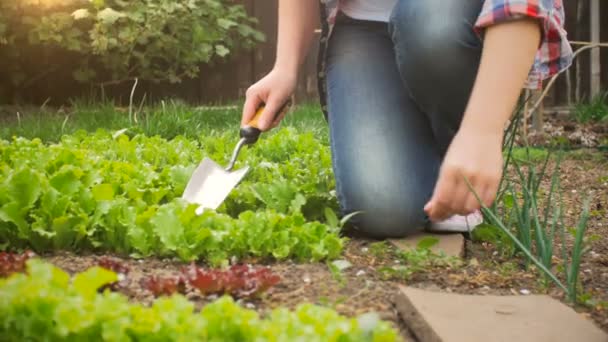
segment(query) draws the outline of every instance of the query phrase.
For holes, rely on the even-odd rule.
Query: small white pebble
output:
[[[310,277],[306,276],[303,278],[303,281],[306,283],[310,283],[311,281]]]
[[[352,265],[349,261],[345,260],[337,260],[332,262],[333,266],[334,266],[340,271],[346,270],[347,269],[351,267]]]
[[[254,309],[256,308],[254,304],[250,303],[247,303],[246,306],[248,309]]]
[[[570,192],[574,193],[577,193],[577,190],[574,189]]]
[[[365,274],[365,271],[363,270],[359,270],[356,274],[356,276],[361,276]]]
[[[395,260],[394,262],[395,264],[399,264],[402,262],[399,260]]]
[[[362,250],[363,253],[366,253],[370,250],[366,247],[363,247]]]
[[[118,281],[122,281],[126,279],[126,278],[125,274],[121,273],[118,273],[117,275]]]
[[[142,263],[145,261],[142,259],[137,260],[138,263]]]
[[[586,269],[585,268],[584,273],[591,274],[592,272],[592,270],[590,269]]]
[[[380,321],[380,318],[378,314],[374,312],[370,312],[362,315],[357,318],[357,322],[358,322],[360,328],[364,331],[368,332],[372,332],[378,325]]]
[[[521,289],[520,292],[522,295],[529,295],[531,293],[530,290],[525,289]]]

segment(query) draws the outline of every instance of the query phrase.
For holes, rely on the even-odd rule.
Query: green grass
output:
[[[62,135],[71,134],[79,130],[93,132],[99,129],[115,130],[128,129],[132,133],[143,133],[149,136],[160,136],[169,140],[179,135],[194,139],[201,135],[221,131],[234,130],[237,137],[240,124],[241,105],[222,107],[193,107],[178,101],[171,100],[140,108],[133,108],[133,115],[129,115],[129,109],[116,107],[112,102],[96,102],[84,100],[75,100],[68,107],[58,108],[0,108],[0,139],[9,139],[14,136],[29,138],[37,138],[51,142],[58,141]],[[326,139],[328,135],[327,126],[318,105],[314,104],[296,105],[281,125],[312,131],[317,137]]]
[[[577,122],[582,123],[597,122],[604,121],[604,122],[608,121],[608,90],[595,96],[589,101],[580,103],[575,106],[573,114],[573,117]]]
[[[549,153],[547,149],[539,148],[514,147],[512,151],[511,150],[512,155],[511,155],[514,160],[520,162],[536,163],[544,161]],[[505,150],[505,155],[507,152]]]

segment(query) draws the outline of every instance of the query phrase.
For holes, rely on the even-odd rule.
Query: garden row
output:
[[[317,261],[335,258],[341,254],[345,240],[339,235],[340,225],[335,214],[337,203],[332,191],[334,186],[328,146],[311,134],[301,134],[288,127],[259,141],[256,146],[242,151],[237,168],[249,163],[252,170],[218,210],[195,215],[196,206],[183,201],[180,197],[193,170],[205,155],[221,163],[230,156],[235,134],[212,134],[196,140],[180,137],[170,140],[118,132],[99,131],[93,134],[82,132],[64,136],[57,144],[21,138],[0,142],[0,233],[1,249],[21,250],[30,248],[39,253],[63,250],[82,252],[111,252],[134,257],[176,257],[184,261],[205,263],[210,267],[184,266],[178,274],[165,277],[152,276],[142,280],[141,286],[158,297],[150,307],[133,303],[120,291],[121,281],[129,270],[123,265],[109,258],[72,277],[58,268],[35,258],[33,254],[0,253],[0,280],[0,334],[14,340],[90,340],[133,341],[175,340],[290,341],[297,339],[309,341],[393,341],[397,339],[396,331],[372,314],[356,318],[345,318],[330,309],[304,304],[294,311],[279,309],[262,316],[237,304],[233,298],[258,296],[282,280],[268,269],[239,263],[246,259]],[[186,286],[204,296],[219,295],[220,299],[207,305],[199,313],[187,298]]]
[[[53,266],[32,258],[28,262],[27,274],[15,274],[7,279],[0,279],[0,332],[4,340],[21,341],[204,341],[391,341],[397,340],[396,332],[386,323],[382,322],[373,314],[350,319],[340,316],[333,310],[309,304],[302,304],[296,310],[276,309],[263,319],[254,311],[242,308],[229,297],[225,296],[206,306],[199,312],[195,312],[194,305],[183,296],[178,294],[157,299],[151,307],[131,303],[123,294],[99,289],[120,279],[117,274],[102,267],[94,267],[73,277]]]
[[[335,217],[336,201],[331,191],[334,185],[328,148],[309,134],[299,134],[290,129],[286,129],[261,141],[254,148],[243,150],[237,169],[245,163],[252,166],[250,173],[218,210],[195,215],[196,206],[182,201],[181,195],[192,172],[204,155],[222,163],[230,155],[235,136],[227,134],[203,137],[200,141],[178,138],[168,141],[158,137],[130,136],[101,131],[91,135],[83,132],[63,137],[58,144],[45,144],[40,141],[17,138],[12,141],[0,141],[0,240],[14,248],[31,248],[37,252],[60,250],[76,250],[109,251],[136,256],[178,257],[184,261],[201,260],[217,265],[232,259],[249,257],[314,261],[338,256],[343,246],[336,220],[325,220]]]

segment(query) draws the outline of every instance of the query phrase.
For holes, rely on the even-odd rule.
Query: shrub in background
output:
[[[248,16],[243,6],[227,0],[55,0],[1,0],[0,5],[0,65],[7,75],[0,75],[9,80],[16,89],[23,89],[57,70],[70,70],[77,81],[98,85],[116,84],[131,80],[181,82],[184,78],[197,76],[200,64],[229,55],[236,47],[248,47],[264,39],[263,35],[254,28],[256,21]]]
[[[589,100],[585,102],[578,103],[574,109],[573,116],[576,121],[580,123],[599,122],[608,122],[608,90],[593,97]]]

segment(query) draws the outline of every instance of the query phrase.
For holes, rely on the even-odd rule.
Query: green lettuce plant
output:
[[[326,212],[338,206],[331,192],[334,186],[329,149],[310,134],[299,134],[291,129],[284,129],[260,141],[254,148],[242,150],[237,169],[246,164],[256,165],[217,211],[208,211],[200,216],[195,215],[196,206],[181,201],[181,195],[194,169],[205,155],[222,164],[230,155],[235,137],[229,134],[202,137],[200,142],[180,137],[169,141],[158,137],[130,136],[100,131],[94,135],[83,132],[65,136],[57,144],[45,144],[37,139],[31,140],[16,138],[12,141],[0,141],[0,241],[5,241],[4,248],[32,248],[38,252],[57,250],[74,250],[110,251],[138,256],[178,257],[185,261],[200,259],[213,264],[220,264],[229,259],[250,257],[315,261],[335,258],[341,253],[344,241],[339,235],[340,223],[326,221]]]
[[[16,341],[284,341],[369,341],[386,342],[399,340],[397,332],[387,323],[370,314],[357,318],[346,318],[329,309],[305,303],[294,310],[276,309],[263,319],[254,311],[242,308],[229,297],[224,297],[206,306],[199,312],[195,311],[194,305],[181,295],[159,298],[150,306],[132,303],[122,294],[106,291],[99,293],[98,288],[117,280],[117,274],[102,268],[95,267],[71,277],[63,271],[43,261],[33,259],[28,262],[27,274],[16,274],[6,279],[0,279],[0,334],[3,340]]]

